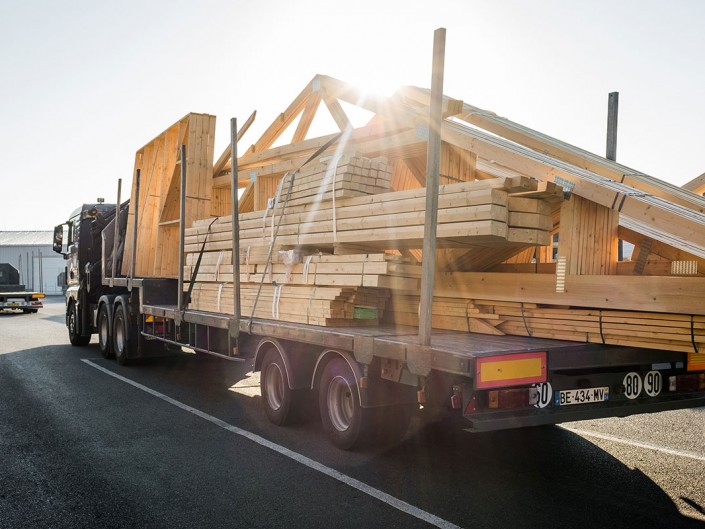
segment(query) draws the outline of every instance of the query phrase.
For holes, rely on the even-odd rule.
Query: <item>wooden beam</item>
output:
[[[421,186],[426,186],[426,174],[425,170],[426,162],[425,157],[413,157],[409,158],[401,158],[402,162],[409,170]]]
[[[309,96],[296,129],[292,138],[292,143],[297,143],[305,139],[305,137],[310,127],[320,103],[321,99],[320,92],[315,92]]]
[[[225,169],[230,167],[231,144],[230,142],[226,148],[218,159],[214,166],[213,172],[214,176],[218,176],[219,173]],[[241,141],[240,140],[250,127],[254,121],[256,116],[256,109],[240,128],[237,135],[237,142]]]
[[[654,240],[647,238],[641,240],[635,248],[636,256],[633,272],[634,275],[642,275],[648,258],[651,252],[651,247]]]
[[[555,292],[555,276],[546,274],[475,273],[454,272],[438,275],[434,296],[463,297],[477,300],[481,299],[569,306],[671,313],[705,315],[705,305],[701,302],[705,297],[705,282],[699,277],[629,276],[566,276],[566,290],[563,294]]]
[[[687,183],[681,187],[686,190],[694,193],[698,195],[705,195],[705,172],[699,176]]]
[[[325,93],[323,100],[341,132],[342,131],[351,126],[349,119],[344,110],[337,99],[326,94]]]
[[[313,91],[314,84],[318,77],[314,77],[304,88],[284,112],[280,114],[264,133],[250,149],[248,153],[258,153],[266,150],[270,148],[283,132],[303,110],[309,98]]]
[[[705,212],[705,198],[696,196],[676,186],[599,156],[519,124],[490,112],[468,104],[464,104],[462,113],[456,117],[462,120],[555,159],[564,161],[591,172],[665,199],[682,206],[700,212]],[[427,104],[429,96],[427,89],[412,87],[403,87],[399,92],[408,98]]]
[[[650,253],[670,261],[696,261],[698,264],[698,270],[705,270],[705,258],[680,250],[666,243],[650,239],[652,241]],[[620,238],[637,246],[646,235],[630,229],[620,225],[618,234]]]

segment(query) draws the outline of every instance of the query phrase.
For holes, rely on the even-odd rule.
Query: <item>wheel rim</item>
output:
[[[76,334],[76,321],[75,310],[72,306],[70,313],[69,314],[68,328],[69,326],[69,332],[72,336]]]
[[[104,313],[101,313],[101,316],[99,332],[100,345],[102,349],[106,349],[108,345],[109,332],[108,325],[108,320]]]
[[[265,383],[267,402],[271,409],[275,410],[279,410],[283,404],[284,386],[283,376],[280,368],[276,363],[272,363],[267,366],[265,374]]]
[[[121,353],[124,349],[126,341],[125,332],[123,322],[120,316],[116,317],[114,333],[115,335],[115,342],[116,348],[118,353]]]
[[[350,427],[354,413],[354,404],[352,391],[347,381],[342,376],[337,376],[331,380],[329,385],[327,395],[329,415],[333,426],[339,431],[345,431]]]

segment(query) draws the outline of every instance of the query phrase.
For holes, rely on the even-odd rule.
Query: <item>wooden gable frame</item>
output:
[[[441,171],[448,182],[501,177],[527,176],[539,181],[572,187],[572,194],[595,205],[582,208],[573,228],[569,228],[572,216],[563,214],[562,225],[565,241],[580,240],[580,222],[602,223],[610,234],[602,240],[601,256],[590,266],[571,266],[572,271],[613,273],[617,264],[615,240],[622,235],[646,237],[658,243],[653,248],[673,247],[674,252],[660,252],[696,260],[705,259],[705,198],[575,147],[450,97],[444,97],[442,135],[445,165]],[[246,205],[256,210],[266,208],[267,199],[272,197],[283,174],[297,169],[306,158],[332,138],[334,134],[313,138],[306,137],[317,112],[325,105],[341,131],[348,129],[347,148],[368,157],[387,156],[394,165],[393,189],[399,190],[425,186],[426,124],[430,94],[428,90],[406,86],[389,98],[370,97],[349,84],[327,76],[316,75],[238,161],[238,181],[241,188],[249,185]],[[463,264],[466,270],[488,269],[513,256],[498,251],[496,260],[483,255],[473,259],[471,251],[451,251],[450,260]],[[213,183],[215,196],[230,185],[229,146],[221,157],[223,164],[216,164]],[[360,107],[372,113],[375,117],[364,127],[352,128],[340,102]],[[300,115],[291,144],[271,147]],[[587,244],[595,244],[594,234],[585,232]],[[562,217],[557,211],[554,228],[557,232]],[[550,248],[541,255],[550,255]]]

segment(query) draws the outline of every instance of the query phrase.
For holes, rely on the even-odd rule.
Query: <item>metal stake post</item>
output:
[[[238,337],[240,328],[240,278],[239,255],[239,219],[238,186],[237,133],[237,119],[232,117],[231,122],[231,191],[232,213],[232,239],[233,243],[232,250],[233,278],[234,293],[233,291],[234,304],[233,309],[234,317],[230,325],[230,337],[236,341]],[[231,354],[233,350],[233,344],[231,344],[229,353]]]
[[[136,257],[137,235],[139,215],[139,205],[140,183],[140,169],[137,169],[135,179],[135,204],[131,204],[131,207],[134,207],[133,237],[132,246],[132,250],[130,270],[130,275],[128,285],[128,291],[132,291],[132,283],[134,278],[136,263]]]
[[[179,260],[178,283],[177,310],[180,315],[183,309],[183,288],[184,278],[183,274],[184,268],[185,231],[186,186],[186,147],[182,143],[180,151],[181,176],[180,185],[180,204],[179,227],[180,236],[179,237]]]
[[[445,28],[439,28],[434,33],[432,77],[429,119],[426,194],[426,207],[423,248],[419,325],[419,341],[422,346],[431,346],[432,308],[435,275],[436,241],[440,164],[442,113],[443,79],[444,70],[445,38],[446,32]]]
[[[114,279],[116,274],[117,252],[119,232],[119,216],[120,212],[121,190],[122,180],[120,177],[118,180],[117,201],[116,206],[115,221],[114,238],[112,254],[112,258],[111,275],[109,285],[112,288],[114,285]]]

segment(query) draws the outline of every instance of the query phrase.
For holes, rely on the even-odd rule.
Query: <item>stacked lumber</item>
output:
[[[503,321],[498,314],[484,313],[481,308],[472,301],[459,298],[441,297],[434,297],[432,309],[432,327],[438,329],[501,335],[505,333],[495,328]],[[396,325],[419,326],[419,316],[420,296],[415,294],[393,293],[386,320]]]
[[[432,323],[433,328],[486,334],[526,336],[581,342],[638,347],[693,353],[696,347],[700,354],[705,354],[705,316],[696,316],[681,314],[615,310],[585,309],[540,305],[532,303],[480,300],[462,298],[434,297]],[[393,295],[385,321],[399,325],[418,325],[419,296],[414,295]]]
[[[315,255],[306,256],[296,255],[296,261],[291,260],[292,253],[287,251],[272,252],[276,257],[268,267],[265,261],[256,262],[248,261],[240,268],[240,282],[251,283],[289,284],[319,286],[336,286],[389,288],[397,290],[415,290],[419,288],[420,266],[411,264],[399,256],[387,254]],[[195,277],[196,283],[231,281],[233,276],[233,265],[228,263],[213,263],[216,252],[206,253]],[[184,272],[185,277],[192,278],[194,271],[197,254],[189,254]],[[230,261],[233,252],[227,252],[228,256],[225,260]]]
[[[483,302],[478,302],[478,308],[496,315],[503,321],[497,325],[497,329],[507,334],[562,339],[593,343],[601,343],[677,351],[690,353],[694,351],[694,344],[700,351],[705,351],[705,317],[671,313],[565,308],[506,302],[499,304]]]
[[[323,326],[343,327],[364,326],[376,326],[383,315],[389,295],[386,289],[371,289],[363,287],[342,287],[279,285],[265,283],[261,286],[254,284],[241,284],[241,314],[244,316]],[[234,314],[233,285],[222,283],[196,283],[191,294],[191,305],[199,310],[229,314]]]
[[[341,157],[326,157],[310,167],[306,167],[298,172],[289,192],[289,179],[284,180],[280,198],[280,202],[284,202],[288,198],[288,207],[317,201],[347,198],[387,192],[391,190],[392,167],[388,164],[386,158],[382,157],[371,159],[352,154],[348,154]]]
[[[367,251],[401,248],[418,248],[422,247],[425,215],[425,189],[415,189],[330,201],[317,201],[285,208],[277,207],[271,212],[257,212],[241,214],[239,221],[241,246],[269,243],[278,224],[276,243],[280,247],[325,249],[330,251],[338,244],[361,245]],[[536,190],[536,183],[528,179],[500,179],[444,185],[440,187],[437,235],[439,247],[499,246],[512,245],[545,245],[550,243],[550,232],[553,226],[551,207],[542,190],[536,198],[526,194]],[[210,227],[211,220],[196,221],[191,228],[186,230],[186,252],[199,251],[208,232],[206,250],[211,251],[232,248],[230,217],[221,217]],[[510,202],[508,197],[519,192],[522,196]]]
[[[422,244],[425,215],[425,189],[420,189],[345,197],[344,190],[369,193],[388,188],[389,174],[380,177],[386,170],[383,162],[347,156],[344,163],[334,164],[342,171],[341,176],[354,175],[351,180],[341,180],[343,187],[321,194],[326,175],[321,163],[308,173],[296,175],[288,202],[280,197],[272,211],[244,213],[239,216],[240,256],[240,281],[243,289],[242,314],[254,310],[255,315],[287,321],[339,326],[377,324],[391,292],[402,295],[418,292],[421,273],[419,263],[387,251],[396,248],[418,248]],[[538,189],[536,182],[523,178],[501,179],[478,182],[466,182],[440,186],[438,238],[441,245],[466,247],[546,244],[553,226],[551,202],[560,195],[558,188]],[[221,312],[232,309],[233,254],[231,217],[197,220],[186,232],[185,247],[187,253],[184,274],[188,283],[194,283],[190,308]],[[366,177],[385,180],[387,184],[373,188],[360,183]],[[414,308],[402,323],[412,324]],[[331,254],[343,247],[348,253],[341,255]],[[252,288],[260,289],[260,298],[252,294]],[[473,329],[488,330],[480,324],[473,324]],[[288,189],[286,178],[281,189]]]

